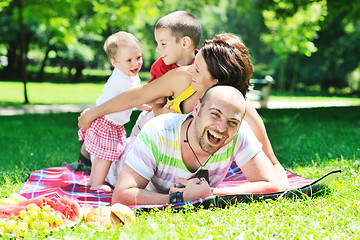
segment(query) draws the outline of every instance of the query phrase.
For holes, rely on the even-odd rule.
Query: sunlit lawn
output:
[[[106,78],[105,77],[104,82],[98,83],[76,83],[72,84],[64,83],[60,84],[52,83],[39,83],[29,82],[27,85],[27,91],[30,104],[90,104],[95,103],[96,99],[101,95]],[[20,105],[24,102],[23,83],[19,82],[4,82],[0,81],[0,106],[13,105]],[[274,92],[270,97],[269,102],[288,102],[295,101],[293,102],[306,101],[325,101],[348,102],[355,103],[360,105],[360,98],[332,96],[308,96],[300,95],[292,97],[284,96],[276,96]]]
[[[339,108],[258,110],[263,118],[276,154],[285,167],[305,177],[317,178],[330,171],[339,169],[343,171],[340,177],[331,183],[326,195],[295,200],[281,199],[277,201],[256,202],[231,206],[225,209],[193,210],[175,213],[168,211],[153,212],[138,214],[136,225],[128,229],[104,230],[86,226],[81,223],[71,228],[63,228],[53,233],[50,239],[186,239],[359,239],[360,229],[360,174],[360,107],[343,107]],[[40,169],[60,165],[64,161],[72,162],[77,159],[78,144],[77,139],[77,113],[64,113],[62,114],[39,114],[15,116],[0,116],[0,197],[7,197],[10,193],[18,191],[30,172]],[[36,235],[28,235],[27,239],[41,239]]]
[[[320,197],[297,200],[283,200],[245,204],[240,204],[223,209],[193,210],[177,213],[166,211],[145,213],[138,215],[136,225],[130,229],[104,230],[88,227],[81,223],[73,228],[60,229],[52,234],[53,239],[95,239],[99,238],[112,239],[317,239],[358,239],[360,226],[360,207],[359,194],[360,178],[358,174],[360,170],[360,107],[347,107],[341,108],[270,110],[261,109],[259,112],[265,123],[276,154],[285,167],[305,177],[317,178],[332,170],[341,169],[344,173],[330,185],[328,194]],[[65,113],[63,114],[39,114],[16,116],[0,116],[0,154],[1,158],[0,173],[0,197],[7,197],[11,192],[17,192],[31,171],[59,165],[64,161],[70,162],[76,161],[78,148],[77,135],[77,113]],[[49,83],[27,83],[30,104],[93,104],[101,93],[106,77],[102,83],[61,84]],[[0,106],[23,105],[23,84],[19,82],[0,82]],[[308,96],[299,93],[295,97],[279,96],[273,94],[270,98],[270,102],[293,101],[340,101],[360,104],[360,98],[321,96]],[[28,235],[28,239],[37,239],[45,237]]]

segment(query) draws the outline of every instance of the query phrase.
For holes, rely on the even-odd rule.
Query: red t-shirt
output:
[[[160,77],[169,71],[175,68],[180,67],[176,64],[174,64],[166,65],[161,57],[159,57],[152,65],[150,70],[151,78],[148,82],[149,83],[154,80]],[[195,49],[195,56],[199,51],[200,50]],[[193,60],[192,65],[194,62]]]

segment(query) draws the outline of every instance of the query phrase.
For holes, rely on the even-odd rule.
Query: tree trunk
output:
[[[48,45],[47,51],[46,51],[44,59],[43,59],[41,67],[38,73],[37,79],[38,78],[40,80],[42,80],[43,79],[44,69],[46,62],[47,61],[49,52],[52,50],[52,46],[50,45]]]
[[[75,75],[73,81],[74,82],[80,82],[82,77],[82,71],[85,67],[85,65],[81,63],[77,63],[75,67],[76,70]]]
[[[72,77],[71,73],[72,69],[72,65],[69,64],[68,67],[68,80],[70,81]]]
[[[17,48],[17,44],[15,41],[9,43],[9,46],[7,54],[8,62],[8,66],[6,66],[6,71],[4,71],[6,77],[13,77],[17,78],[20,77],[18,69],[19,69],[17,58],[16,53]]]
[[[286,59],[283,59],[281,62],[279,72],[279,82],[277,88],[278,93],[276,94],[280,96],[284,94],[283,93],[285,89],[285,75],[286,63]]]
[[[296,84],[298,76],[299,66],[299,55],[297,54],[295,54],[294,59],[294,64],[293,75],[289,91],[289,96],[292,97],[293,97]]]
[[[19,15],[20,35],[21,44],[20,53],[20,57],[21,55],[20,62],[20,67],[21,77],[24,84],[24,104],[28,104],[29,102],[27,94],[27,86],[26,88],[27,81],[26,62],[27,57],[26,50],[26,45],[25,32],[23,18],[23,4],[22,0],[19,0]]]

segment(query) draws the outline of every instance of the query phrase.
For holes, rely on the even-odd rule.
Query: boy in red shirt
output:
[[[156,52],[160,53],[160,57],[152,64],[150,72],[151,74],[151,79],[147,82],[149,83],[165,74],[169,71],[177,67],[190,65],[194,62],[195,56],[198,51],[196,48],[200,41],[201,37],[201,25],[193,15],[185,11],[175,11],[159,19],[155,26],[155,30],[154,33],[157,44]],[[166,103],[166,99],[163,98],[151,103],[153,107],[153,111],[143,111],[139,116],[137,121],[132,130],[131,136],[136,136],[140,131],[142,127],[148,120],[157,115],[168,112],[174,111],[176,109],[171,109],[171,104],[168,104],[167,107],[163,108]],[[191,92],[186,95],[191,96],[192,92]]]
[[[151,67],[151,77],[150,82],[176,67],[189,65],[193,63],[195,55],[198,51],[196,48],[200,41],[201,37],[201,26],[194,16],[185,11],[176,11],[161,18],[156,24],[154,33],[157,44],[156,50],[161,56],[155,61]]]

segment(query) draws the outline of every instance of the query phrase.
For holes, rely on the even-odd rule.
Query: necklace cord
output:
[[[211,153],[210,157],[203,163],[205,164],[201,164],[201,163],[198,158],[190,144],[188,136],[188,131],[191,124],[193,120],[194,119],[191,119],[187,127],[186,134],[186,139],[183,141],[187,143],[192,152],[200,166],[200,168],[197,172],[202,170],[205,165],[208,161],[212,155]]]

